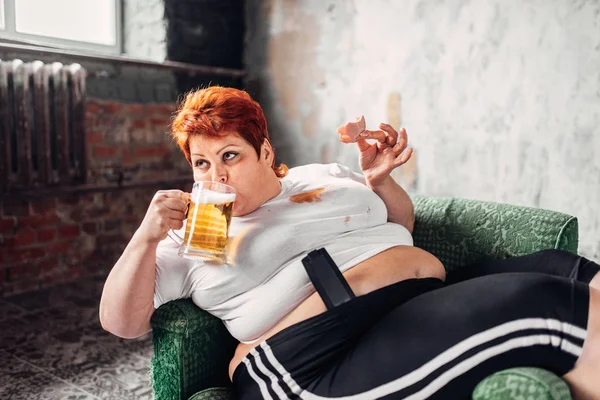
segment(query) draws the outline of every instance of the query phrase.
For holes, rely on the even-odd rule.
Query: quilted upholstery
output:
[[[577,252],[578,226],[576,218],[553,211],[471,200],[414,196],[413,200],[415,205],[416,222],[413,234],[415,245],[424,248],[440,258],[448,270],[485,259],[499,259],[527,254],[543,249],[556,248]],[[233,398],[227,374],[227,366],[237,344],[218,319],[199,309],[189,300],[179,300],[162,305],[154,314],[151,322],[153,327],[154,355],[152,366],[153,383],[156,400],[187,400],[196,393],[193,399],[216,398],[220,399]],[[477,399],[502,400],[516,383],[520,382],[533,392],[541,390],[538,385],[554,387],[557,377],[546,371],[534,369],[517,369],[492,376],[491,384],[482,384],[476,393]],[[556,391],[548,399],[570,400],[568,393]],[[505,389],[490,389],[491,385],[510,385]],[[536,374],[536,379],[523,380]]]
[[[220,320],[195,306],[190,299],[168,302],[159,308],[154,314],[151,321],[153,329],[154,356],[152,362],[152,370],[153,384],[156,400],[170,399],[187,399],[197,391],[211,387],[228,386],[230,382],[227,374],[229,361],[232,357],[237,343],[229,334]]]
[[[545,370],[533,368],[515,368],[499,372],[492,375],[483,380],[475,389],[473,395],[473,400],[511,400],[515,399],[530,400],[562,400],[571,398],[569,389],[566,383],[561,379],[555,375]]]
[[[415,226],[413,234],[415,245],[427,250],[438,257],[449,271],[485,259],[500,259],[529,254],[539,250],[557,248],[577,253],[578,237],[578,225],[575,217],[552,211],[483,201],[460,199],[413,196],[415,210]]]
[[[226,388],[220,387],[222,388],[211,388],[203,390],[193,395],[189,400],[228,400],[233,399],[233,393],[230,388]]]

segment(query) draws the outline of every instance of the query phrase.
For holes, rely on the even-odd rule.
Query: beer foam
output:
[[[192,200],[194,203],[209,204],[216,204],[229,203],[235,201],[236,195],[233,193],[224,193],[212,191],[208,189],[199,189],[192,192]]]

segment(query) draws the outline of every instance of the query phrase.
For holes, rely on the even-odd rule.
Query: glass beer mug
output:
[[[180,245],[177,255],[187,258],[194,258],[198,257],[207,258],[222,263],[226,263],[226,254],[229,230],[236,193],[234,188],[221,183],[208,181],[201,181],[194,183],[190,199],[185,226],[185,233],[183,239],[174,231],[169,231],[169,236]]]

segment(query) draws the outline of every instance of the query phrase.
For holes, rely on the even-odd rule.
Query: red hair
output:
[[[189,140],[190,136],[201,135],[219,136],[226,132],[236,132],[255,149],[256,153],[260,158],[261,148],[265,140],[269,140],[266,118],[260,105],[245,91],[226,87],[212,86],[204,89],[198,89],[190,92],[186,95],[185,100],[181,103],[171,126],[171,134],[175,139],[179,147],[183,152],[187,160],[191,163]],[[287,174],[288,168],[284,163],[276,167],[273,160],[272,168],[280,179]]]

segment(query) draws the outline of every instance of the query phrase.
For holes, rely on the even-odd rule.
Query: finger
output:
[[[398,156],[396,158],[393,163],[393,167],[396,168],[404,164],[409,160],[413,153],[413,149],[412,148],[408,148],[408,149]]]
[[[366,139],[374,139],[378,141],[383,144],[387,144],[387,136],[384,132],[380,130],[374,131],[368,130],[364,130],[360,135],[361,138]]]
[[[188,206],[188,203],[179,198],[167,198],[163,203],[166,208],[171,210],[185,212]]]
[[[372,146],[364,139],[358,139],[356,142],[360,152],[363,152],[370,148]]]
[[[386,123],[380,123],[380,128],[388,134],[387,142],[390,146],[394,146],[397,142],[398,136],[398,132],[390,125]]]
[[[179,199],[187,204],[189,203],[191,195],[188,193],[175,189],[173,190],[162,190],[157,192],[155,196],[155,200],[162,201],[173,198]]]
[[[191,194],[183,191],[175,191],[178,193],[173,193],[173,196],[171,197],[177,198],[181,200],[187,204],[189,203],[191,198]]]
[[[399,134],[398,143],[402,143],[405,149],[408,143],[408,138],[407,133],[405,128],[401,128],[399,132]]]
[[[182,228],[183,226],[183,220],[179,219],[169,218],[166,222],[169,228],[173,230],[178,230]]]
[[[396,143],[392,149],[395,156],[397,156],[401,154],[406,148],[406,142],[402,140],[401,140],[397,143]]]
[[[177,210],[166,209],[161,213],[163,218],[165,218],[169,220],[174,219],[172,220],[177,220],[181,221],[185,219],[185,213],[181,211]]]

